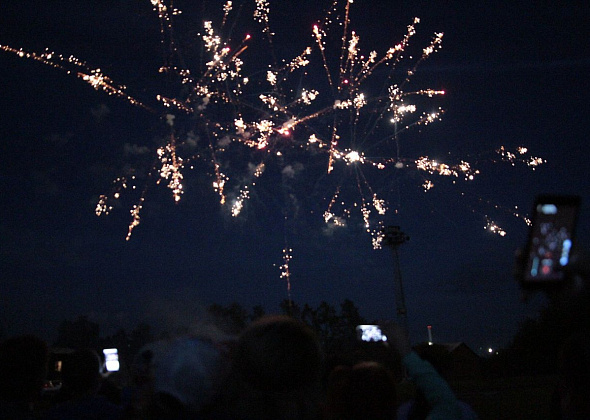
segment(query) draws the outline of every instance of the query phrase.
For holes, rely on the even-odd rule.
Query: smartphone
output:
[[[532,222],[529,232],[528,240],[523,255],[524,264],[522,278],[522,285],[532,287],[546,285],[553,285],[563,282],[566,278],[566,274],[563,269],[569,264],[574,244],[574,234],[581,200],[579,196],[551,195],[541,195],[536,198],[533,209]]]
[[[105,368],[107,372],[114,372],[119,371],[120,366],[118,354],[118,350],[115,348],[107,348],[102,350],[105,357]]]
[[[382,332],[378,325],[359,325],[356,327],[357,335],[358,339],[367,342],[382,342],[387,341],[387,337]]]

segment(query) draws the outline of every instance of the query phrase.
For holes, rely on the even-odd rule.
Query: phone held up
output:
[[[519,270],[519,274],[521,286],[526,289],[537,289],[557,287],[563,284],[568,278],[565,268],[569,265],[574,245],[575,231],[581,200],[579,196],[561,195],[540,195],[535,200],[530,228],[527,242],[522,255],[522,265]]]
[[[115,348],[104,348],[103,352],[105,359],[105,368],[107,372],[114,372],[119,371],[120,365],[118,354],[118,350]]]
[[[358,339],[367,342],[387,342],[387,337],[382,332],[378,325],[359,325],[356,327],[357,337]]]

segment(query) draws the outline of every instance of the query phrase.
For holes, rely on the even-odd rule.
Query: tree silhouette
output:
[[[266,312],[265,312],[264,308],[260,305],[257,305],[252,308],[252,312],[250,316],[249,317],[250,321],[254,321],[264,316]]]
[[[236,302],[234,302],[226,307],[219,304],[212,304],[207,308],[207,312],[211,315],[219,327],[225,332],[231,334],[237,334],[245,328],[251,318],[246,309]]]
[[[298,304],[289,299],[285,299],[280,303],[280,307],[283,314],[290,316],[297,319],[301,319],[301,311]]]
[[[555,373],[558,367],[558,358],[563,343],[571,336],[578,333],[590,334],[590,290],[584,290],[575,292],[547,295],[550,299],[548,305],[542,310],[536,319],[528,319],[521,324],[509,347],[510,351],[500,357],[504,363],[516,368],[519,373]]]
[[[280,306],[283,313],[293,317],[303,322],[308,325],[315,331],[326,350],[330,351],[343,344],[355,339],[356,335],[355,329],[358,324],[366,323],[366,320],[360,316],[358,309],[351,300],[345,299],[340,305],[340,312],[335,307],[327,302],[322,300],[316,309],[306,303],[302,308],[296,303],[286,299],[281,302]]]
[[[100,330],[99,325],[89,320],[87,316],[80,316],[74,321],[63,320],[58,329],[58,337],[55,346],[75,349],[88,348],[96,349],[99,345],[100,339]]]

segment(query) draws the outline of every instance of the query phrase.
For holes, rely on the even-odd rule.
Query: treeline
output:
[[[535,319],[530,318],[523,322],[508,347],[490,361],[493,368],[489,370],[497,375],[507,376],[537,374],[554,374],[558,372],[560,367],[560,353],[565,343],[571,338],[577,335],[585,335],[590,338],[590,290],[586,287],[581,289],[547,291],[548,304]]]
[[[540,313],[538,317],[524,321],[508,347],[485,361],[486,372],[493,376],[507,376],[537,374],[552,374],[558,371],[560,349],[569,337],[577,333],[590,334],[590,292],[549,295],[548,304]],[[81,316],[74,320],[65,320],[60,324],[56,340],[53,344],[54,348],[93,348],[99,351],[103,348],[118,348],[121,360],[129,365],[141,347],[153,341],[193,332],[189,326],[179,326],[173,331],[157,331],[146,323],[141,323],[131,330],[121,329],[109,336],[100,336],[100,326],[85,316]],[[327,353],[337,353],[344,354],[356,345],[355,325],[376,322],[364,318],[352,300],[347,299],[335,306],[323,301],[316,307],[306,304],[300,305],[287,299],[280,303],[280,312],[300,320],[307,324],[317,333]],[[212,304],[206,308],[204,321],[211,324],[224,333],[230,335],[237,334],[253,321],[265,315],[263,306],[255,306],[249,310],[235,302],[228,305]]]
[[[173,331],[157,331],[151,326],[146,323],[140,323],[130,331],[122,328],[111,335],[101,336],[100,325],[85,316],[80,316],[74,320],[63,320],[58,328],[56,341],[52,344],[55,350],[62,349],[93,348],[99,351],[104,348],[118,348],[121,361],[131,362],[133,358],[143,346],[155,340],[191,333],[191,326],[180,326]],[[337,306],[322,301],[316,308],[306,303],[302,306],[290,300],[284,300],[279,306],[282,313],[299,319],[311,327],[318,335],[324,347],[328,351],[336,347],[340,347],[356,339],[355,326],[368,321],[360,315],[358,308],[351,300],[346,299]],[[206,308],[205,320],[225,334],[237,334],[253,321],[265,315],[265,309],[261,306],[255,306],[249,311],[237,302],[228,305],[212,304]]]

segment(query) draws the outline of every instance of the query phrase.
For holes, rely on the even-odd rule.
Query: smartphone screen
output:
[[[531,227],[527,247],[525,251],[526,261],[524,276],[524,283],[546,283],[559,282],[565,278],[564,267],[568,265],[573,247],[574,233],[581,198],[577,196],[539,196],[535,202]]]
[[[107,372],[112,372],[119,371],[120,363],[119,364],[118,351],[116,348],[112,348],[108,349],[103,349],[103,353],[105,357],[105,367]]]
[[[387,337],[383,334],[379,326],[375,325],[359,325],[356,327],[357,335],[360,340],[370,342],[374,342],[387,341]]]

